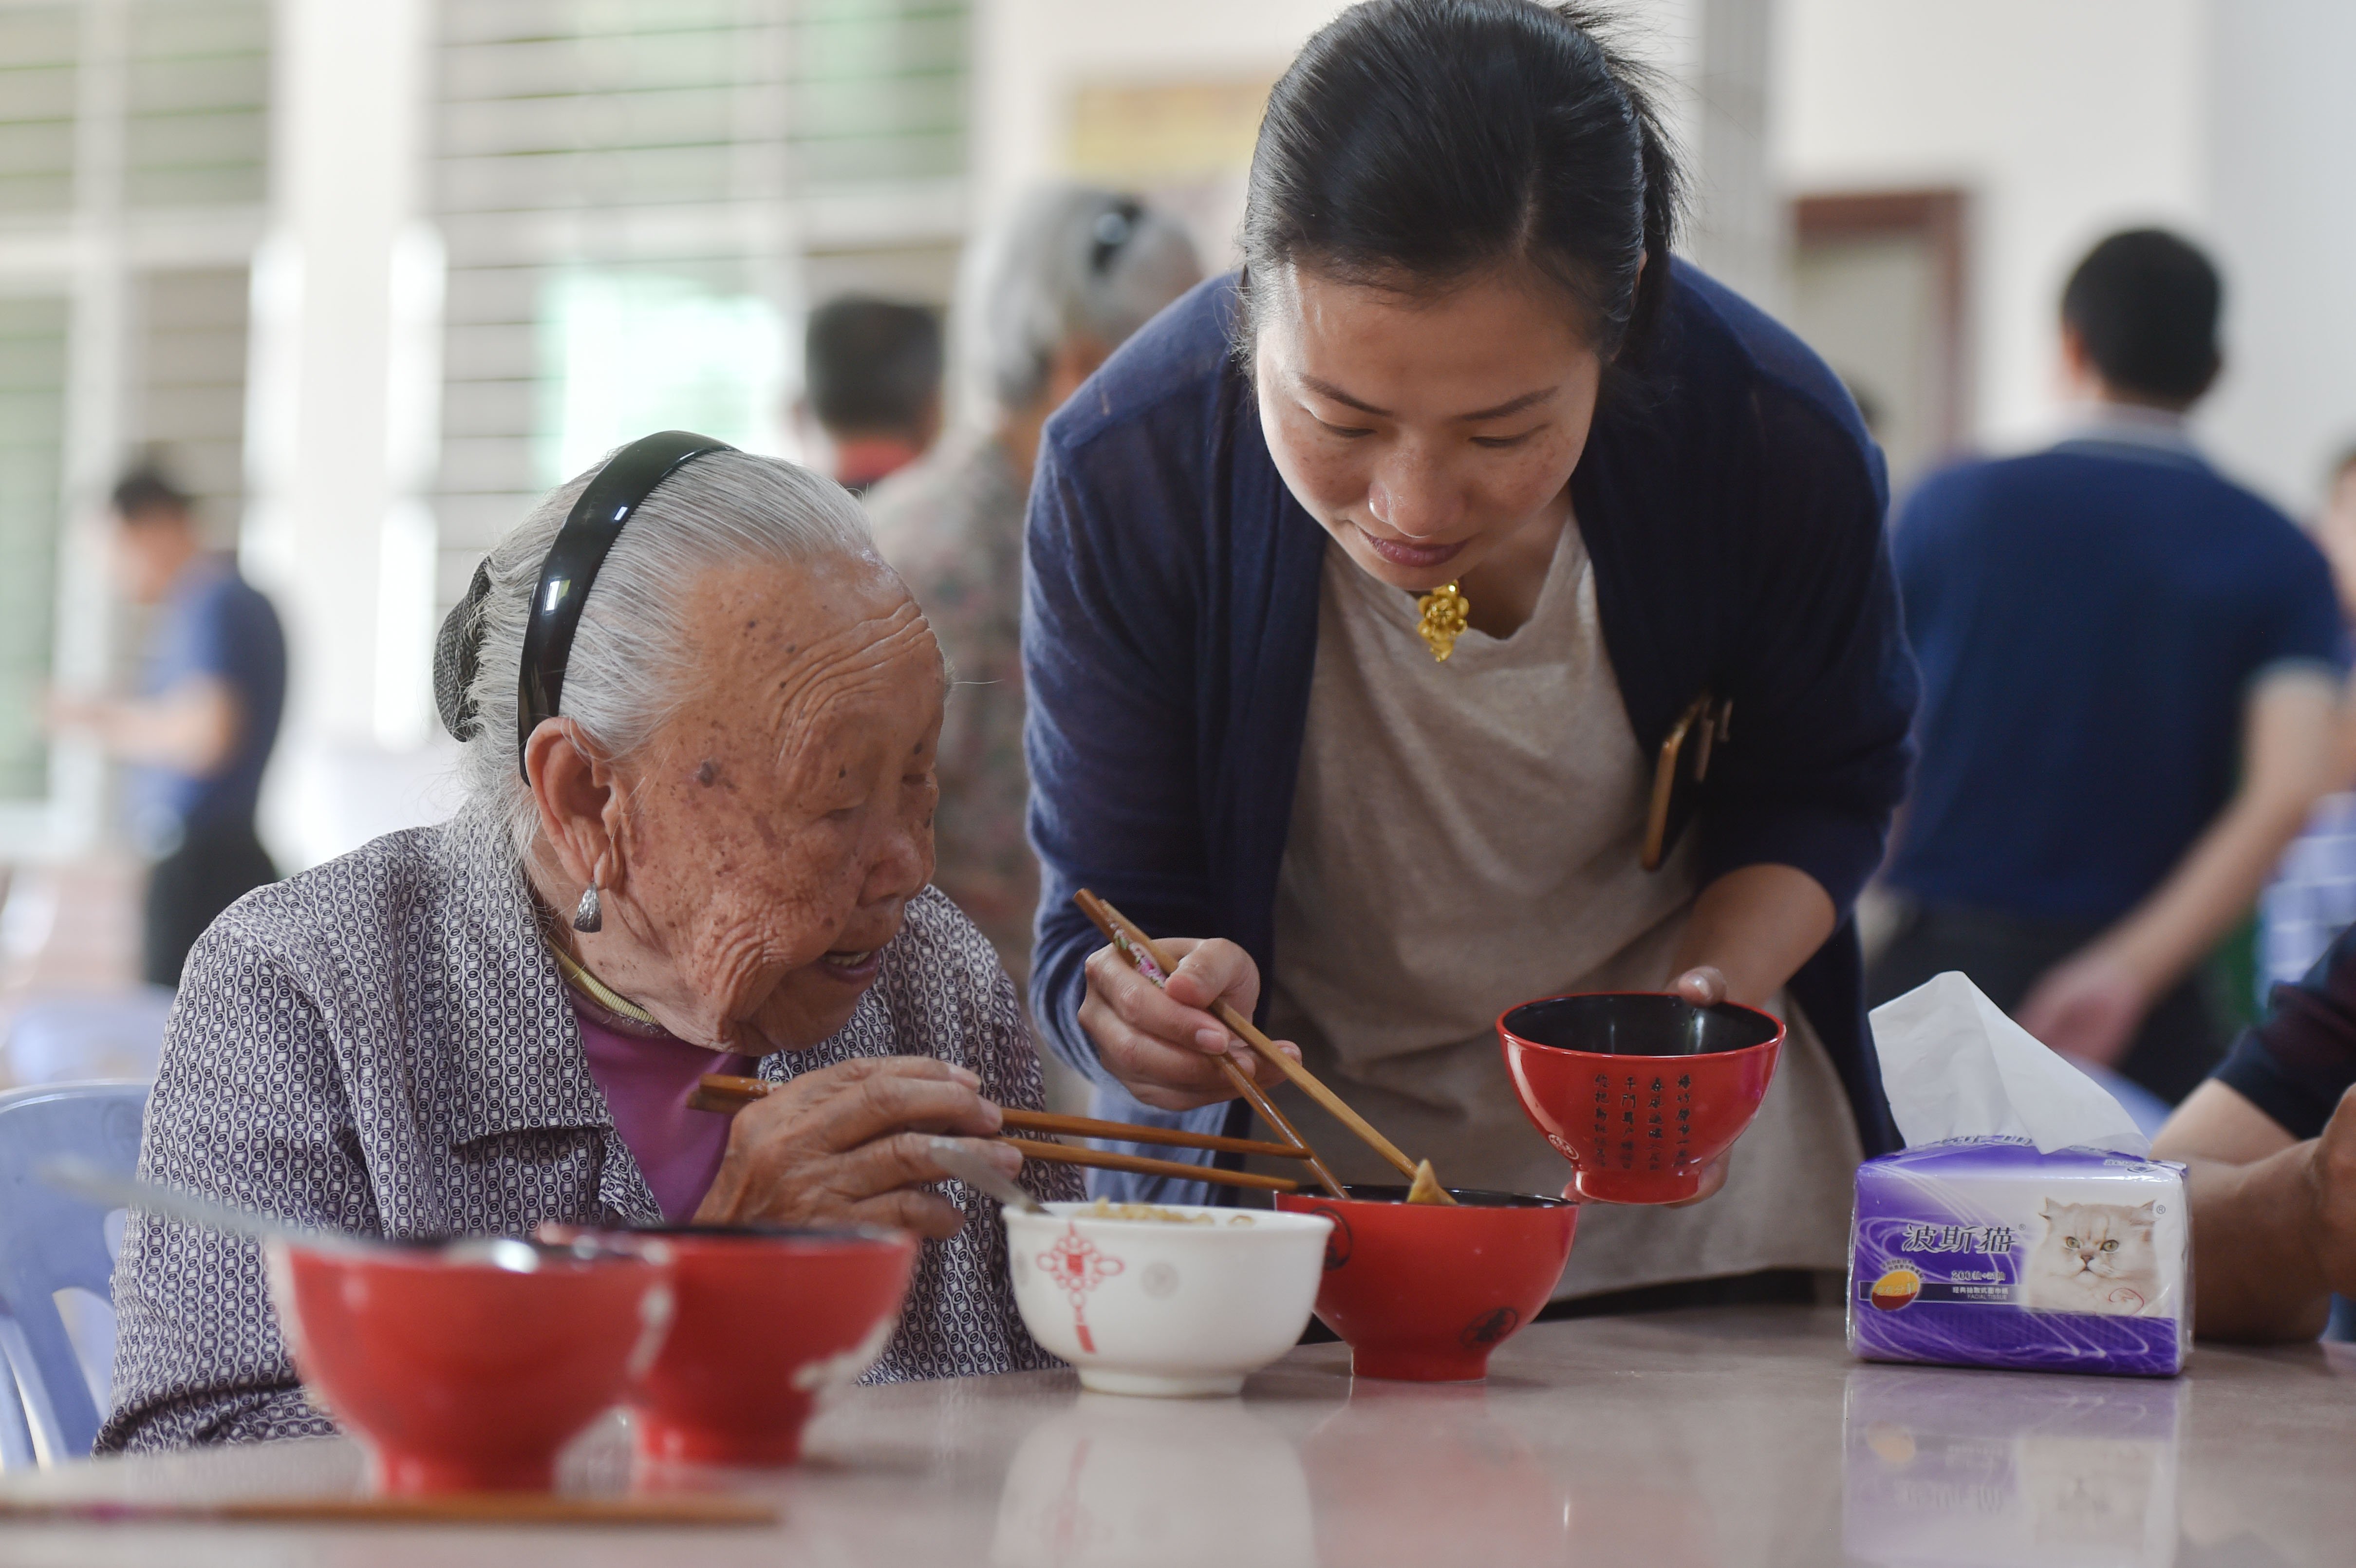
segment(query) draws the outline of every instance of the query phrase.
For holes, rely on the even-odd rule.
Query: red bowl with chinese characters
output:
[[[669,1318],[669,1266],[660,1252],[551,1248],[510,1240],[330,1249],[273,1240],[264,1251],[279,1320],[302,1380],[367,1449],[375,1489],[393,1496],[480,1491],[546,1491],[553,1485],[557,1455],[593,1420],[622,1399],[634,1376],[651,1363]]]
[[[1706,1166],[1730,1148],[1751,1122],[1768,1089],[1785,1037],[1783,1023],[1765,1012],[1731,1003],[1701,1007],[1671,993],[1604,993],[1556,997],[1525,1004],[1502,1014],[1496,1025],[1509,1077],[1523,1109],[1549,1144],[1576,1167],[1567,1197],[1623,1204],[1670,1204],[1697,1196]]]
[[[1319,1193],[1278,1194],[1274,1203],[1283,1212],[1323,1217],[1333,1225],[1325,1240],[1324,1273],[1315,1300],[1316,1316],[1351,1346],[1355,1376],[1428,1382],[1476,1381],[1484,1378],[1491,1353],[1544,1307],[1560,1276],[1574,1238],[1577,1207],[1562,1199],[1451,1188],[1456,1206],[1407,1204],[1407,1187],[1352,1185],[1346,1201]]]

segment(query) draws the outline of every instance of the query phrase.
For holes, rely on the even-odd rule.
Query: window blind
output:
[[[809,258],[815,249],[938,250],[957,234],[967,155],[968,6],[960,0],[441,0],[435,60],[432,190],[447,252],[442,454],[437,499],[444,601],[456,597],[484,548],[521,517],[536,493],[626,435],[676,424],[773,450],[782,440]]]

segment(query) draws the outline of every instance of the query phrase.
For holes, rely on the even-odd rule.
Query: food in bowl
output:
[[[1601,993],[1550,998],[1516,1006],[1499,1016],[1496,1026],[1510,1079],[1526,1113],[1548,1143],[1575,1166],[1571,1186],[1581,1198],[1624,1204],[1675,1203],[1697,1197],[1706,1170],[1748,1128],[1771,1082],[1786,1032],[1781,1021],[1762,1011],[1730,1003],[1703,1008],[1668,993]]]
[[[1197,1208],[1182,1209],[1135,1202],[1117,1203],[1099,1196],[1083,1212],[1092,1219],[1201,1225],[1207,1225],[1220,1222],[1215,1211]],[[1225,1222],[1232,1226],[1248,1226],[1254,1223],[1252,1215],[1238,1211],[1228,1211]]]
[[[1351,1346],[1354,1376],[1418,1381],[1475,1381],[1485,1378],[1489,1356],[1544,1307],[1561,1274],[1575,1233],[1578,1208],[1558,1198],[1451,1188],[1453,1207],[1409,1203],[1405,1187],[1353,1186],[1347,1200],[1319,1194],[1279,1194],[1279,1212],[1324,1217],[1332,1222],[1316,1304],[1316,1316]]]
[[[1044,1214],[1004,1210],[1013,1294],[1022,1317],[1039,1344],[1076,1369],[1084,1387],[1099,1392],[1182,1397],[1238,1392],[1248,1374],[1281,1357],[1300,1339],[1317,1295],[1331,1221],[1317,1216],[1260,1212],[1236,1225],[1237,1211],[1199,1206],[1157,1206],[1152,1219],[1123,1218],[1118,1205],[1100,1214],[1091,1203],[1048,1204]]]
[[[672,1309],[668,1260],[659,1249],[629,1251],[512,1247],[522,1265],[450,1257],[434,1244],[327,1249],[273,1240],[264,1252],[279,1321],[304,1383],[367,1448],[375,1489],[396,1496],[471,1491],[545,1491],[553,1485],[556,1457],[568,1442],[620,1398],[658,1351]]]

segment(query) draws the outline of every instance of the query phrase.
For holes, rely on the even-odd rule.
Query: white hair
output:
[[[1203,277],[1200,263],[1188,232],[1176,219],[1112,190],[1076,185],[1054,185],[1030,192],[1006,219],[969,250],[958,290],[965,358],[987,401],[1006,413],[1031,408],[1045,389],[1054,353],[1068,339],[1084,334],[1114,348]]]
[[[787,461],[721,450],[698,456],[669,472],[623,527],[587,594],[571,649],[558,705],[606,760],[627,759],[648,744],[690,693],[690,638],[682,619],[690,592],[705,575],[761,563],[804,563],[876,554],[858,503],[835,483]],[[518,720],[522,650],[530,606],[545,557],[583,489],[604,461],[554,490],[493,547],[484,564],[489,585],[477,611],[479,651],[468,693],[477,718],[461,752],[462,815],[499,829],[493,836],[524,864],[539,833],[537,807],[519,767]]]

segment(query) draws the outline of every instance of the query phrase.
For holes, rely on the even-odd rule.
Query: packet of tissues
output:
[[[1870,1018],[1885,1088],[1906,1149],[1863,1163],[1857,1174],[1847,1308],[1848,1348],[1862,1359],[2032,1369],[2169,1376],[2181,1370],[2191,1339],[2189,1216],[2181,1165],[2149,1159],[2149,1143],[2111,1095],[2014,1024],[1962,974],[1950,972],[1875,1010]]]

